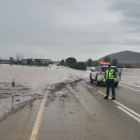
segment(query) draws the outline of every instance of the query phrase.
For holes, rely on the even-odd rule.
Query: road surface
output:
[[[116,89],[116,101],[111,101],[110,99],[106,100],[103,99],[106,89],[105,85],[96,86],[94,83],[90,84],[88,80],[74,74],[70,74],[73,80],[70,80],[49,86],[48,86],[44,93],[44,97],[29,103],[21,109],[13,111],[7,118],[0,122],[0,140],[140,140],[140,88],[137,86],[130,85],[120,82],[120,85]]]

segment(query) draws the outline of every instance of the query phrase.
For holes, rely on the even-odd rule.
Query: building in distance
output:
[[[34,59],[35,64],[49,64],[50,61],[51,63],[51,59]]]
[[[22,59],[22,63],[23,65],[27,65],[27,59]]]

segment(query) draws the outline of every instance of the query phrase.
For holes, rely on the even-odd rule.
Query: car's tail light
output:
[[[118,74],[119,76],[119,72],[118,70]]]
[[[100,75],[102,72],[102,70],[100,70]]]

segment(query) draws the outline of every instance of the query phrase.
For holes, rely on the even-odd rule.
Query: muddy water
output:
[[[122,76],[122,80],[123,82],[131,84],[140,86],[140,69],[135,69],[127,68],[123,68]]]
[[[22,86],[26,88],[35,89],[34,92],[42,87],[43,88],[45,88],[46,85],[49,85],[63,81],[69,78],[71,78],[71,75],[75,74],[76,75],[84,74],[86,72],[76,70],[72,70],[68,68],[59,66],[57,70],[57,66],[53,65],[54,66],[44,67],[26,66],[19,66],[13,65],[15,66],[5,65],[1,65],[0,68],[0,88],[4,87],[8,87],[9,88],[13,78],[14,80],[15,78],[16,88],[18,85],[18,87]]]
[[[67,82],[67,80],[72,81],[74,80],[73,75],[76,75],[84,78],[86,73],[85,71],[74,70],[67,67],[63,67],[61,66],[57,67],[56,65],[51,65],[48,67],[25,66],[12,65],[0,65],[0,117],[2,117],[2,116],[13,108],[14,105],[14,109],[18,107],[20,104],[21,103],[32,99],[38,97],[44,93],[43,90],[44,89],[48,86],[58,83],[65,82]],[[15,81],[15,85],[16,85],[13,89],[12,86],[12,79],[16,80]],[[12,95],[16,95],[18,96],[14,96],[14,101],[13,106],[12,103]]]

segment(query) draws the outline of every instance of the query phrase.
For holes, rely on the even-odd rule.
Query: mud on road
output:
[[[12,114],[13,114],[19,111],[25,107],[26,106],[32,107],[33,102],[38,99],[42,99],[43,97],[43,92],[40,94],[29,94],[30,89],[29,87],[18,84],[13,88],[11,87],[11,83],[7,82],[0,82],[0,101],[1,99],[0,104],[0,121],[2,121],[6,119],[6,118]],[[12,99],[12,95],[14,95],[13,98],[13,102]],[[13,107],[12,105],[13,103]]]
[[[70,90],[68,87],[68,85],[72,87],[73,89],[77,90],[76,87],[78,82],[82,81],[81,80],[77,80],[73,82],[64,82],[56,84],[50,86],[49,89],[48,97],[47,97],[48,99],[45,105],[45,107],[46,107],[54,101],[57,100],[62,103],[62,106],[60,107],[64,107],[65,106],[65,102],[69,102],[72,100],[70,99],[75,99],[75,102],[79,102],[78,101],[74,94]]]

